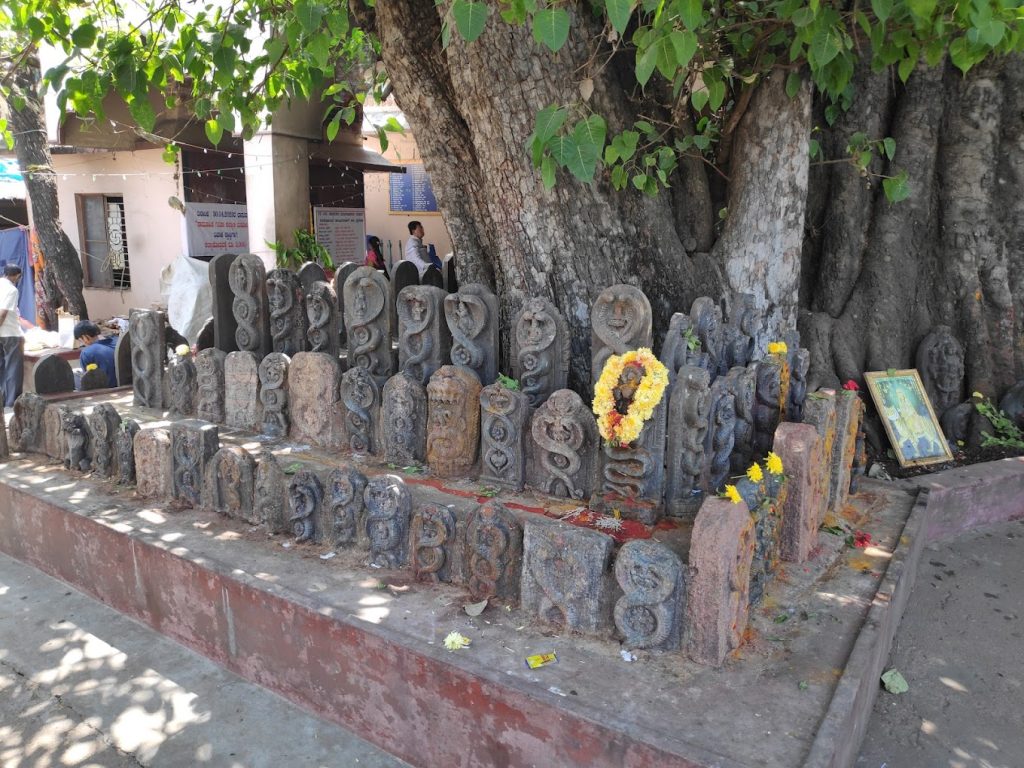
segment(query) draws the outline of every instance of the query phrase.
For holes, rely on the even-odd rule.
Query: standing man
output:
[[[11,407],[22,392],[24,352],[24,338],[22,326],[32,327],[31,323],[23,320],[20,316],[18,305],[19,295],[17,286],[22,276],[22,269],[14,264],[5,264],[3,270],[3,278],[0,278],[0,383],[4,391],[4,406]]]
[[[405,254],[405,260],[409,261],[417,266],[421,281],[425,272],[430,265],[427,248],[423,243],[423,238],[425,233],[421,222],[417,221],[410,221],[408,225],[410,236],[406,243]]]
[[[113,388],[118,386],[115,361],[116,339],[101,335],[100,328],[90,321],[84,320],[78,322],[74,328],[74,336],[82,345],[80,360],[82,370],[87,372],[89,364],[95,364],[106,373],[109,387]]]

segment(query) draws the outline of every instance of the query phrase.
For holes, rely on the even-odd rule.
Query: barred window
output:
[[[84,274],[84,282],[87,287],[121,289],[131,288],[123,196],[96,194],[76,194],[80,235],[80,245]]]

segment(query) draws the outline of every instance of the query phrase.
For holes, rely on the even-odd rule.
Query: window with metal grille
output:
[[[80,235],[80,248],[83,265],[85,285],[89,287],[119,289],[131,288],[130,271],[124,211],[124,201],[122,196],[97,194],[76,194]]]

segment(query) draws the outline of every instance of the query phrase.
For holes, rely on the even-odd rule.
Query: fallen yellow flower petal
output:
[[[758,483],[763,480],[763,472],[759,464],[755,462],[746,470],[746,476],[753,482]]]
[[[444,639],[443,643],[445,648],[450,651],[456,650],[470,646],[471,640],[457,631],[452,631]]]
[[[186,344],[179,344],[175,349],[176,354],[182,357],[187,356],[190,352],[190,347]]]
[[[783,473],[783,464],[781,458],[773,452],[769,452],[766,463],[767,468],[770,473],[774,475],[779,475]]]
[[[725,495],[732,503],[737,504],[741,502],[742,498],[736,486],[731,484],[727,484],[724,489]]]

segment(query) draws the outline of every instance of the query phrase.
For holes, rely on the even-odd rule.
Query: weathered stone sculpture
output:
[[[686,588],[683,565],[678,556],[664,545],[652,540],[632,540],[623,545],[616,558],[615,576],[624,594],[619,598],[614,607],[615,625],[627,648],[674,650],[680,645],[686,602]]]
[[[125,330],[119,335],[115,349],[115,371],[118,386],[126,386],[133,383],[132,361],[131,358],[132,354],[131,335],[129,331]]]
[[[274,269],[267,274],[266,279],[272,351],[284,354],[290,357],[306,349],[307,318],[305,313],[301,286],[295,273],[286,269]]]
[[[236,323],[235,340],[239,351],[253,352],[260,359],[269,351],[269,324],[268,305],[265,282],[266,272],[263,262],[258,256],[251,254],[243,254],[233,261],[228,271],[229,284],[234,295],[232,309]]]
[[[337,358],[328,354],[312,352],[300,352],[290,360],[288,372],[288,406],[291,435],[295,438],[323,448],[336,448],[341,446],[339,403],[339,387],[341,380],[341,368]]]
[[[716,380],[711,389],[711,405],[709,411],[709,426],[705,441],[704,469],[702,487],[707,492],[716,493],[721,489],[730,473],[731,465],[731,456],[735,441],[735,408],[733,395],[724,385],[724,380]]]
[[[701,345],[701,351],[709,356],[709,369],[713,381],[717,377],[719,369],[719,356],[721,351],[722,319],[720,307],[710,297],[698,297],[691,306],[690,321],[694,332]]]
[[[425,385],[433,373],[448,361],[451,351],[452,337],[443,312],[443,303],[446,295],[443,289],[431,286],[410,286],[399,292],[397,307],[399,343],[399,368]]]
[[[747,367],[754,359],[757,335],[761,329],[761,314],[757,308],[754,295],[741,293],[734,296],[729,309],[729,321],[721,327],[721,347],[719,373],[725,373],[735,367]]]
[[[376,454],[378,449],[381,395],[379,386],[367,368],[355,367],[345,372],[341,378],[340,391],[341,401],[345,409],[344,423],[345,444],[348,449],[357,454]]]
[[[1019,428],[1024,429],[1024,380],[1018,382],[1008,389],[999,402],[999,407]],[[947,439],[952,439],[949,433],[945,432]],[[942,428],[945,430],[945,423]]]
[[[355,269],[346,281],[344,287],[344,320],[348,343],[348,366],[363,368],[381,384],[393,373],[390,322],[390,291],[387,279],[372,267],[364,266]]]
[[[670,397],[668,423],[666,495],[666,506],[670,514],[680,516],[692,516],[696,514],[700,499],[701,480],[704,464],[705,439],[708,431],[711,400],[709,386],[710,376],[707,370],[694,366],[683,366],[679,371]]]
[[[138,496],[145,499],[150,498],[163,500],[172,498],[174,494],[174,477],[171,439],[168,430],[161,428],[141,430],[134,441],[134,448],[137,486],[136,491]]]
[[[91,461],[89,457],[89,433],[86,418],[81,414],[65,408],[62,413],[62,430],[67,442],[67,451],[64,466],[69,469],[83,471],[88,471],[91,467]]]
[[[786,409],[786,420],[796,422],[802,421],[804,404],[807,393],[807,378],[810,365],[810,351],[799,347],[792,356],[792,361],[790,369],[790,381],[788,393],[788,401]]]
[[[344,306],[344,285],[348,278],[360,266],[351,262],[344,262],[336,268],[333,285],[335,294],[338,301],[340,333],[339,338],[339,349],[346,347],[347,340],[347,336],[345,328],[346,318]]]
[[[483,388],[480,392],[481,446],[481,469],[479,477],[481,482],[492,483],[522,491],[525,480],[526,446],[528,437],[527,428],[531,411],[528,398],[524,392],[509,390],[500,381]]]
[[[782,401],[782,370],[783,362],[770,355],[757,363],[756,392],[756,400],[754,408],[754,453],[758,456],[765,456],[771,449],[775,430],[780,421]]]
[[[306,261],[302,264],[296,274],[304,297],[309,295],[311,287],[317,282],[328,282],[327,274],[323,267],[319,263]]]
[[[42,419],[46,401],[39,395],[32,393],[23,393],[15,401],[13,408],[13,414],[9,428],[9,449],[18,452],[39,452],[43,436]]]
[[[568,326],[564,318],[550,301],[542,298],[529,299],[514,319],[511,352],[512,374],[519,382],[523,393],[528,397],[530,407],[537,408],[555,391],[566,388],[570,353],[570,339]]]
[[[333,471],[328,479],[328,494],[324,507],[328,516],[323,529],[325,542],[333,546],[351,545],[357,542],[360,530],[365,530],[364,495],[368,479],[352,467],[344,466]]]
[[[96,406],[87,418],[93,463],[93,470],[98,477],[107,478],[114,476],[115,466],[114,439],[121,422],[121,417],[109,403],[103,403]]]
[[[965,363],[964,349],[948,326],[938,325],[920,343],[917,350],[916,361],[917,369],[937,417],[941,418],[945,411],[961,402]]]
[[[163,364],[165,357],[164,324],[162,312],[132,309],[129,320],[129,331],[132,345],[131,357],[132,367],[133,401],[135,405],[162,410],[163,402]]]
[[[232,309],[233,293],[229,283],[229,274],[231,265],[238,258],[238,254],[230,253],[223,253],[215,256],[209,262],[208,269],[213,305],[214,346],[226,354],[238,349],[235,337],[237,325]]]
[[[81,391],[92,391],[101,389],[105,389],[109,387],[109,380],[106,371],[100,368],[93,368],[84,372],[81,376],[80,387]],[[62,361],[63,364],[68,366],[67,370],[70,375],[71,386],[63,391],[71,392],[73,389],[74,376],[67,361]],[[37,385],[36,391],[39,392],[54,391],[52,390],[40,389]],[[38,376],[40,372],[38,368],[33,372]]]
[[[175,355],[168,365],[167,373],[169,381],[169,389],[170,401],[169,418],[176,419],[196,416],[197,374],[195,364],[190,355],[181,356]]]
[[[412,498],[402,479],[395,475],[378,475],[369,481],[364,492],[364,500],[366,508],[366,530],[370,545],[370,563],[392,569],[404,566],[407,562],[409,529],[412,504]]]
[[[498,307],[497,297],[483,286],[475,283],[461,287],[459,293],[448,295],[444,301],[445,316],[453,338],[450,356],[452,364],[469,368],[478,376],[482,385],[487,385],[496,381],[498,370]]]
[[[439,477],[448,478],[466,476],[476,464],[480,425],[479,399],[481,386],[476,374],[468,368],[452,366],[442,366],[431,378],[427,388],[428,406],[427,460],[432,472]]]
[[[455,514],[451,507],[435,504],[426,504],[417,509],[412,519],[411,540],[412,570],[417,581],[440,582],[452,582],[457,528]]]
[[[138,422],[132,419],[123,419],[115,432],[114,441],[114,449],[116,462],[117,482],[121,485],[130,485],[136,483],[136,470],[134,450],[134,441],[140,430]]]
[[[518,600],[523,546],[523,529],[515,515],[498,502],[489,502],[476,509],[470,516],[467,527],[466,542],[468,561],[468,589],[475,600],[494,597],[513,602]]]
[[[384,458],[387,462],[402,466],[426,460],[427,401],[426,388],[412,375],[404,371],[390,378],[383,388],[381,412],[381,438]]]
[[[735,417],[735,437],[731,460],[732,474],[743,474],[752,462],[754,453],[754,407],[756,403],[756,391],[757,377],[756,366],[732,368],[724,378],[724,387],[733,394]]]
[[[227,426],[250,432],[254,432],[261,428],[263,415],[259,374],[259,363],[254,353],[241,351],[227,354],[224,366],[225,394],[225,417]]]
[[[323,503],[324,493],[323,486],[315,471],[304,469],[295,473],[288,485],[289,520],[297,542],[312,541],[316,534],[315,525]]]
[[[173,464],[173,486],[174,498],[193,507],[200,506],[203,486],[207,466],[219,447],[219,434],[217,426],[198,420],[190,419],[172,423],[171,428],[171,440]]]
[[[398,333],[399,323],[397,313],[398,300],[402,290],[410,286],[418,286],[420,282],[418,267],[411,262],[403,260],[394,266],[390,279],[392,315],[392,328],[394,333]]]
[[[575,392],[567,389],[554,392],[535,414],[531,428],[533,444],[533,479],[530,485],[540,491],[554,496],[579,500],[589,498],[596,480],[598,439],[597,425],[592,414]]]
[[[225,365],[227,353],[217,348],[209,348],[201,351],[196,355],[195,364],[198,390],[196,408],[196,414],[198,418],[215,423],[222,424],[226,422],[225,403]]]
[[[337,298],[331,285],[324,281],[315,281],[309,287],[305,296],[305,311],[308,322],[307,339],[310,351],[328,354],[335,358],[339,356],[340,317]]]
[[[42,454],[63,464],[66,457],[67,442],[62,429],[63,412],[68,406],[54,402],[47,402],[43,409],[41,424],[41,437],[39,449]]]
[[[268,530],[273,533],[283,533],[289,531],[290,527],[286,512],[286,476],[275,456],[269,449],[264,449],[261,453],[256,467],[254,493],[254,521],[266,525]]]
[[[640,289],[629,285],[616,285],[605,289],[598,297],[592,310],[592,381],[597,382],[609,357],[642,347],[650,348],[652,343],[652,314],[649,301]]]
[[[240,446],[227,446],[218,450],[211,460],[206,472],[206,495],[205,506],[221,514],[253,524],[260,522],[255,513],[254,500],[255,473],[256,469],[255,461],[251,454]]]
[[[72,392],[75,388],[75,377],[70,363],[58,354],[51,353],[43,356],[35,365],[32,370],[33,386],[35,392],[39,395]],[[98,368],[94,369],[102,375],[102,383],[100,388],[107,387],[108,383],[106,372]],[[82,389],[87,389],[83,384]]]
[[[677,312],[672,315],[659,358],[668,370],[670,385],[674,385],[679,369],[685,366],[699,367],[706,370],[710,369],[710,355],[702,352],[690,319],[689,315]]]
[[[263,408],[262,432],[269,437],[278,438],[286,436],[289,430],[288,397],[288,375],[290,358],[282,353],[273,352],[265,356],[259,365],[260,397]]]
[[[597,633],[608,629],[610,625],[611,594],[608,569],[613,547],[613,539],[600,532],[532,516],[525,525],[521,590],[521,607],[544,622],[558,627],[567,632]]]

